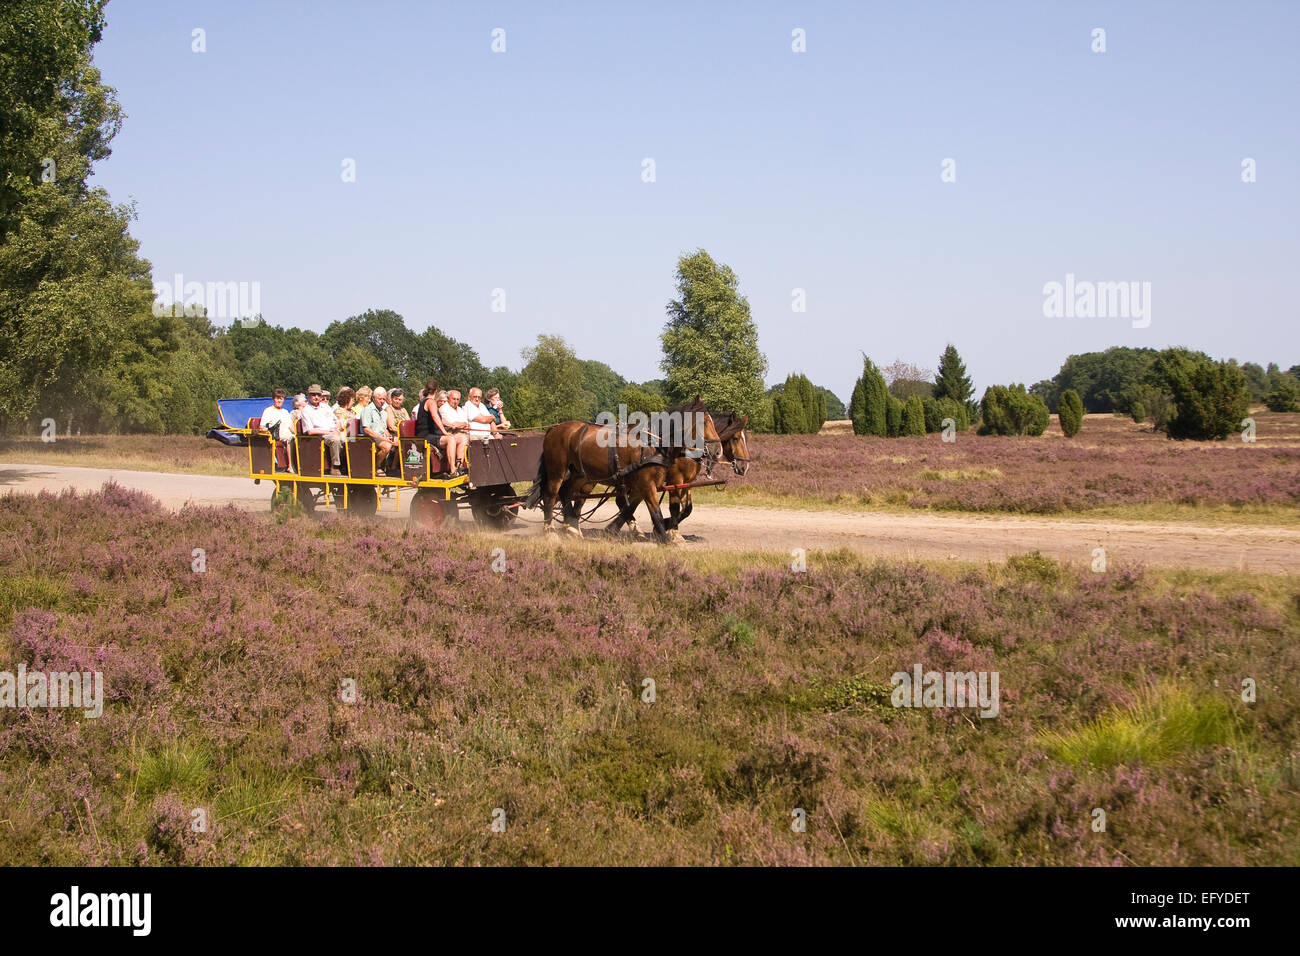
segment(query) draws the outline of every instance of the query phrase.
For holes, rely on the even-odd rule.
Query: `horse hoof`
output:
[[[565,530],[567,534],[581,539],[583,536],[580,529],[570,526],[566,526]]]

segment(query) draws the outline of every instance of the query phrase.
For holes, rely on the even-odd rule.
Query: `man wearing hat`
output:
[[[312,384],[307,391],[309,405],[301,411],[304,434],[321,436],[329,450],[333,473],[342,476],[341,459],[344,437],[338,429],[337,418],[323,400],[323,392],[319,384]]]

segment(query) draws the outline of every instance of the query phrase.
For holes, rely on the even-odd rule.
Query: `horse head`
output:
[[[748,470],[751,460],[747,444],[746,430],[748,422],[748,416],[737,416],[732,412],[723,427],[717,431],[720,439],[723,457],[731,463],[736,474],[743,476]]]

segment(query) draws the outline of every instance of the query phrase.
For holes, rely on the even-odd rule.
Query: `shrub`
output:
[[[979,435],[1041,435],[1050,421],[1050,413],[1040,397],[1028,394],[1023,384],[1008,386],[989,386],[981,402],[981,423]]]
[[[944,419],[952,419],[957,431],[967,431],[970,426],[970,419],[967,409],[966,404],[951,398],[947,397],[936,400],[936,405],[938,416],[938,427],[941,431]]]
[[[921,398],[914,394],[903,405],[901,419],[901,434],[905,436],[924,436],[926,432],[926,425],[924,409]]]
[[[892,395],[887,395],[886,416],[886,436],[891,437],[898,437],[902,434],[903,408],[903,403]]]
[[[1293,412],[1300,411],[1300,383],[1281,381],[1276,388],[1267,395],[1265,401],[1269,410],[1275,412]]]
[[[1060,424],[1063,434],[1067,437],[1073,437],[1080,430],[1083,414],[1083,405],[1078,393],[1072,389],[1067,389],[1060,395],[1058,410]]]
[[[1141,401],[1134,401],[1131,406],[1130,413],[1133,421],[1140,424],[1145,422],[1146,416],[1146,412],[1145,407]]]
[[[1235,364],[1213,361],[1207,357],[1181,349],[1169,349],[1159,355],[1153,364],[1153,376],[1165,386],[1172,396],[1175,409],[1167,424],[1167,432],[1170,438],[1204,440],[1222,439],[1235,430],[1248,411],[1249,403],[1245,376]]]
[[[884,378],[872,361],[864,356],[864,367],[862,376],[858,379],[851,397],[849,413],[856,434],[876,435],[882,437],[887,436],[887,415],[889,396]]]
[[[942,417],[939,410],[939,406],[937,401],[931,398],[923,398],[922,403],[925,431],[929,433],[940,431],[942,427],[941,421]]]

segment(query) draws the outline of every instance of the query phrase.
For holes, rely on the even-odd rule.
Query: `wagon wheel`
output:
[[[376,514],[378,505],[378,497],[376,488],[369,486],[352,486],[348,492],[348,504],[347,511],[361,517],[371,517]]]
[[[447,515],[448,510],[456,506],[450,502],[444,501],[434,489],[423,488],[417,491],[413,497],[410,511],[412,523],[426,529],[433,529],[441,527]]]
[[[507,507],[507,498],[513,498],[513,490],[508,486],[478,490],[470,499],[471,510],[476,523],[484,527],[499,530],[505,530],[511,527],[517,518],[516,509]]]

